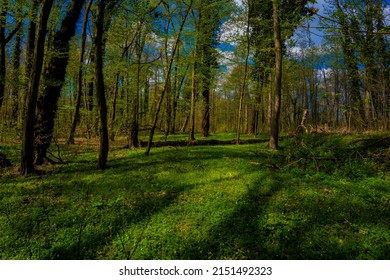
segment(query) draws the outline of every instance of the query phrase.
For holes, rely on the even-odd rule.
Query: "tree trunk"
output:
[[[31,74],[29,84],[23,129],[22,155],[21,160],[20,173],[26,175],[34,171],[33,157],[34,151],[34,136],[35,114],[36,107],[39,87],[40,77],[41,74],[44,56],[44,47],[47,25],[48,20],[53,3],[53,0],[45,0],[42,7],[39,19],[37,38],[34,50],[34,56]]]
[[[111,133],[110,137],[111,141],[114,141],[115,139],[115,128],[116,110],[117,101],[119,89],[120,72],[119,71],[115,74],[114,83],[113,95],[112,108],[111,127]]]
[[[5,33],[6,21],[7,15],[8,1],[4,0],[3,2],[2,9],[0,13],[0,109],[1,109],[4,98],[5,89],[6,73],[6,42]]]
[[[100,0],[98,3],[98,8],[96,18],[94,22],[95,31],[94,44],[95,70],[94,72],[95,80],[94,82],[98,105],[99,109],[100,125],[100,143],[99,150],[98,169],[105,169],[107,166],[107,160],[109,148],[108,126],[107,123],[107,107],[105,93],[105,89],[103,71],[103,53],[104,45],[103,41],[104,29],[104,16],[106,4],[106,0]]]
[[[274,35],[275,57],[275,66],[274,89],[274,109],[272,114],[270,131],[271,133],[269,143],[269,147],[272,149],[278,149],[279,133],[279,120],[281,103],[281,99],[282,73],[282,51],[281,34],[279,18],[279,6],[277,0],[273,0],[273,29]]]
[[[93,0],[89,0],[88,4],[87,4],[85,13],[84,15],[82,31],[82,38],[80,54],[78,74],[78,90],[76,100],[76,106],[74,114],[73,121],[69,137],[67,143],[72,145],[76,142],[74,142],[74,137],[77,125],[80,121],[80,113],[81,99],[83,91],[83,68],[85,51],[86,39],[87,26],[89,13]]]
[[[196,98],[197,92],[196,73],[197,69],[196,56],[196,49],[195,47],[194,59],[192,73],[192,77],[191,96],[191,103],[189,119],[191,127],[190,126],[189,141],[194,141],[195,139],[195,114]],[[187,124],[187,119],[186,122]]]
[[[13,99],[12,114],[11,116],[14,127],[19,127],[18,119],[19,113],[19,108],[20,108],[19,104],[20,78],[21,71],[20,70],[20,61],[22,49],[21,48],[22,33],[22,29],[21,29],[17,32],[14,45],[13,60],[13,82],[12,91]]]
[[[32,0],[30,11],[30,15],[27,36],[27,42],[26,57],[25,72],[25,76],[28,80],[31,75],[31,70],[33,62],[36,31],[36,26],[37,14],[39,5],[38,0]],[[23,84],[23,90],[24,92],[22,100],[22,105],[23,107],[20,113],[21,118],[25,117],[27,103],[28,89],[28,82],[25,84]]]
[[[59,30],[54,35],[50,50],[50,57],[43,74],[43,85],[42,94],[39,96],[37,104],[37,117],[35,141],[37,156],[35,163],[39,165],[44,163],[46,159],[46,154],[52,140],[53,136],[54,123],[58,106],[58,102],[63,84],[65,80],[66,68],[69,57],[69,41],[74,36],[76,26],[84,1],[74,0],[69,5],[66,15],[62,22]]]
[[[249,11],[248,13],[247,21],[246,36],[247,42],[244,66],[244,72],[242,84],[240,92],[239,108],[238,113],[237,128],[236,143],[239,144],[240,138],[241,128],[242,110],[244,98],[245,96],[247,75],[248,71],[248,63],[250,52],[250,24]]]
[[[203,101],[202,105],[202,125],[201,134],[204,138],[210,136],[210,86],[209,82],[207,82],[202,92]],[[207,79],[210,77],[206,78]]]

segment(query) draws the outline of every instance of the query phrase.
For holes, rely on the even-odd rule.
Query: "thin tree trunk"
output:
[[[0,110],[1,108],[3,103],[5,90],[6,72],[6,43],[5,32],[7,13],[8,6],[8,2],[9,1],[5,0],[3,2],[2,9],[0,15]]]
[[[191,96],[191,105],[189,119],[191,127],[190,126],[189,141],[194,141],[195,139],[195,116],[196,96],[197,92],[196,73],[197,69],[196,56],[196,51],[195,49],[193,66],[192,73],[192,77]]]
[[[48,20],[53,3],[53,0],[45,0],[42,7],[39,19],[38,28],[37,39],[34,50],[34,56],[28,91],[26,110],[24,119],[23,132],[22,153],[21,160],[20,173],[26,175],[34,171],[33,157],[34,151],[34,136],[35,114],[40,78],[44,56],[44,47],[47,25]]]
[[[272,149],[278,149],[279,135],[279,122],[281,102],[282,70],[282,53],[281,34],[279,18],[279,6],[277,0],[273,0],[273,29],[274,35],[275,57],[275,68],[274,91],[274,108],[271,121],[271,127],[270,129],[271,133],[269,143],[269,147]]]
[[[76,142],[74,142],[74,137],[77,125],[79,123],[80,119],[80,112],[81,100],[83,89],[83,68],[85,51],[87,27],[89,12],[93,2],[93,0],[89,0],[88,4],[87,4],[85,12],[83,21],[82,34],[81,38],[82,38],[80,54],[78,74],[78,90],[76,100],[76,106],[74,114],[73,121],[69,137],[67,143],[72,145]]]
[[[240,93],[239,108],[238,112],[237,129],[236,142],[238,145],[240,140],[241,126],[242,112],[243,102],[245,97],[245,93],[247,85],[246,84],[248,69],[248,63],[250,51],[250,21],[249,13],[248,11],[247,24],[246,33],[247,45],[245,57],[244,74],[241,88]]]
[[[118,98],[119,85],[120,73],[119,71],[115,74],[114,83],[113,95],[112,108],[111,127],[111,133],[110,137],[111,141],[114,141],[115,139],[115,126],[116,112],[117,96]]]
[[[25,76],[29,79],[31,75],[31,70],[33,63],[35,43],[36,33],[36,22],[38,9],[39,5],[38,0],[32,0],[30,12],[30,16],[28,29],[27,40],[26,60],[25,71]],[[23,85],[24,89],[23,104],[23,108],[21,114],[22,119],[25,115],[27,107],[28,89],[29,84],[28,83],[25,85]]]
[[[17,33],[15,39],[13,58],[13,85],[12,89],[13,101],[12,111],[11,118],[12,116],[12,121],[15,127],[19,127],[18,117],[19,113],[19,107],[20,109],[19,102],[20,80],[20,63],[21,51],[22,29],[20,29]]]

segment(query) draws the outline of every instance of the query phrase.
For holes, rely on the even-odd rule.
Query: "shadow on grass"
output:
[[[341,194],[335,198],[328,198],[327,190],[322,191],[320,186],[316,193],[307,197],[300,195],[291,201],[281,199],[278,203],[278,197],[284,197],[291,187],[291,182],[285,180],[275,172],[270,172],[265,176],[273,182],[267,192],[260,192],[258,187],[266,178],[262,178],[255,184],[251,186],[243,203],[213,229],[205,234],[205,239],[201,242],[188,243],[175,257],[179,259],[340,259],[390,259],[390,234],[388,230],[390,223],[390,208],[386,206],[386,201],[380,205],[376,205],[366,197],[362,197],[359,201],[351,201],[347,194]],[[388,191],[382,193],[388,196]]]

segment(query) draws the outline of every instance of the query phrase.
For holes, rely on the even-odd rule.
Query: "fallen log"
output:
[[[235,140],[219,140],[210,139],[206,140],[200,140],[190,141],[186,140],[168,141],[163,141],[153,142],[152,147],[165,147],[170,146],[174,147],[185,146],[208,146],[223,145],[232,145],[237,144]],[[239,144],[252,144],[268,142],[270,140],[267,138],[263,139],[251,139],[241,140],[240,139]],[[140,144],[141,147],[145,147],[147,146],[147,142],[145,141],[141,141]]]

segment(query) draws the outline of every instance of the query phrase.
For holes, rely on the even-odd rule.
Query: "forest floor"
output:
[[[267,150],[266,143],[238,145],[174,147],[153,148],[149,157],[144,156],[143,149],[131,150],[117,147],[110,152],[107,171],[97,170],[96,145],[79,144],[71,147],[60,144],[52,147],[52,153],[65,163],[45,166],[41,173],[25,177],[17,174],[17,164],[20,154],[19,146],[12,144],[0,144],[0,153],[5,153],[15,166],[0,169],[0,259],[390,259],[390,137],[382,134],[363,135],[308,135],[283,139],[280,151]]]

